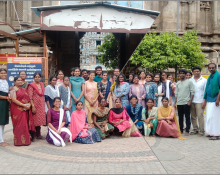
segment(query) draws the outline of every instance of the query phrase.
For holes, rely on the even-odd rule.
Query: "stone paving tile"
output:
[[[12,125],[10,124],[6,126],[5,133],[5,141],[9,142],[11,146],[5,148],[0,146],[0,153],[1,157],[0,162],[0,174],[54,174],[168,174],[220,174],[220,168],[219,164],[220,158],[220,141],[209,141],[207,137],[189,136],[187,140],[183,140],[168,138],[162,138],[158,137],[154,138],[150,137],[142,138],[130,138],[112,137],[100,143],[90,145],[73,143],[74,144],[67,143],[66,148],[59,148],[49,144],[44,140],[39,140],[26,147],[17,147],[13,146],[13,140]],[[179,154],[181,158],[169,155],[165,158],[169,160],[163,160],[162,154],[170,151],[174,154]],[[47,127],[43,127],[43,136],[46,136]]]

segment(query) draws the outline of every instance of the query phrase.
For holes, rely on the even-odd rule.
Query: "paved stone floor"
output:
[[[115,136],[105,140],[100,143],[88,144],[67,143],[67,146],[63,148],[47,144],[46,140],[39,140],[33,143],[29,146],[17,147],[13,146],[13,140],[12,125],[10,124],[6,126],[4,135],[5,141],[10,143],[10,146],[6,147],[0,147],[0,173],[3,174],[55,174],[135,174],[189,174],[220,174],[220,168],[219,164],[220,160],[220,141],[209,141],[207,137],[192,136],[188,137],[188,140],[182,140],[170,138],[151,137],[127,138],[117,137]],[[43,135],[45,138],[47,131],[46,127],[43,127]]]

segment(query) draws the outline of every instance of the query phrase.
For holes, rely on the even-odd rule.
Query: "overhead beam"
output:
[[[4,31],[0,30],[0,34],[1,34],[5,36],[9,37],[16,40],[19,39],[19,38],[11,34]]]

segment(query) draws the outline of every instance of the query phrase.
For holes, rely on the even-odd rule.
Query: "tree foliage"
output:
[[[109,33],[108,35],[104,37],[104,43],[98,48],[98,52],[100,52],[101,56],[97,58],[101,59],[100,60],[100,64],[101,62],[107,68],[113,68],[111,69],[118,67],[119,60],[118,49],[118,41],[112,33]]]
[[[206,61],[204,54],[201,52],[200,48],[201,44],[198,40],[197,35],[197,31],[187,31],[182,37],[178,37],[174,32],[168,33],[169,32],[161,33],[159,36],[155,33],[150,34],[146,34],[144,38],[135,51],[131,58],[132,63],[139,64],[143,67],[152,72],[159,72],[160,70],[164,70],[168,68],[175,68],[176,73],[180,68],[191,69],[195,66],[199,66],[203,68]]]

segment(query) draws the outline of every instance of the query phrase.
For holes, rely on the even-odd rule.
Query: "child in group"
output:
[[[76,109],[71,115],[70,131],[72,134],[72,141],[77,142],[75,143],[92,144],[96,142],[101,142],[101,138],[97,130],[95,129],[93,124],[87,124],[86,121],[86,114],[84,110],[81,108],[83,108],[83,104],[81,101],[77,101],[76,104]]]

